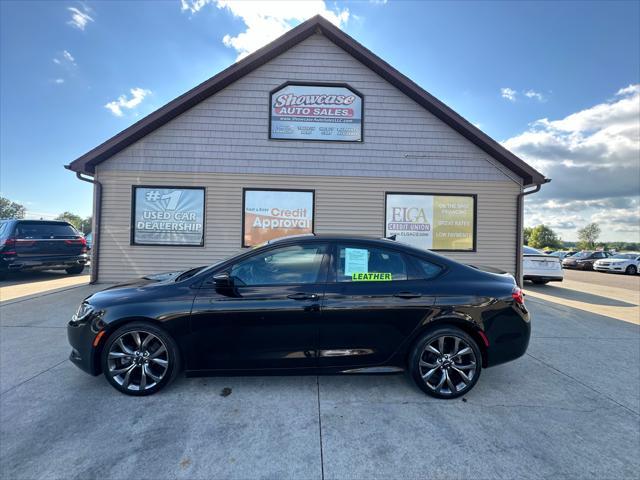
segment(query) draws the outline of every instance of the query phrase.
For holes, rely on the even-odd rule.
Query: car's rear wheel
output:
[[[165,332],[151,323],[143,322],[134,322],[118,329],[109,337],[102,351],[102,370],[109,383],[121,392],[129,395],[140,396],[153,394],[167,385],[175,376],[179,369],[179,353],[174,340]]]
[[[85,267],[84,265],[77,265],[79,266],[75,266],[67,268],[65,270],[69,275],[79,274],[83,272]]]
[[[415,382],[424,392],[433,397],[449,399],[458,397],[469,392],[477,382],[481,372],[482,359],[480,350],[474,339],[460,329],[453,327],[444,327],[427,333],[415,343],[409,359],[409,370]]]
[[[548,283],[548,280],[534,279],[531,281],[535,284],[543,285]]]
[[[631,275],[636,275],[638,271],[636,266],[634,265],[630,265],[626,268],[625,273]]]

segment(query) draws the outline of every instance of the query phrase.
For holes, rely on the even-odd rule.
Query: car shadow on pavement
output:
[[[545,285],[525,284],[524,288],[525,292],[529,291],[551,296],[561,299],[574,301],[589,304],[616,307],[637,307],[636,304],[631,303],[616,299],[590,293],[574,290],[553,285]]]

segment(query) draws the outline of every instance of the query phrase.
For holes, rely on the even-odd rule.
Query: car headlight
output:
[[[89,318],[92,314],[96,312],[96,310],[93,306],[86,302],[82,302],[79,306],[76,312],[72,317],[72,322],[77,324],[82,322]]]

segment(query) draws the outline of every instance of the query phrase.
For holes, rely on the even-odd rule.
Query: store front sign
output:
[[[475,251],[475,199],[474,195],[442,195],[386,193],[386,202],[385,236],[395,235],[397,241],[425,249],[447,251]]]
[[[362,142],[363,103],[362,96],[346,86],[316,85],[307,85],[289,84],[271,93],[270,100],[270,139],[306,140]]]
[[[293,235],[313,233],[314,205],[314,192],[297,190],[270,190],[244,189],[243,224],[243,247],[253,246],[277,238]]]
[[[204,188],[195,188],[185,187],[177,188],[134,186],[133,191],[132,226],[132,244],[141,245],[203,246],[204,242],[204,208],[205,192]]]

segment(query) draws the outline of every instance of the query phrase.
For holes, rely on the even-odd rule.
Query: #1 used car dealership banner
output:
[[[313,85],[295,85],[291,84],[271,93],[270,132],[270,139],[306,140],[349,141],[362,142],[362,97],[347,87],[339,86]]]
[[[419,248],[437,250],[466,250],[471,251],[475,250],[474,228],[475,224],[475,196],[449,195],[396,194],[386,194],[386,236],[396,235],[396,240]]]
[[[244,192],[243,246],[253,246],[280,237],[292,235],[313,233],[314,195],[313,191],[252,190],[247,188]]]
[[[204,204],[205,192],[203,188],[182,188],[142,187],[134,187],[132,230],[132,244],[153,245],[200,246],[204,244]]]

